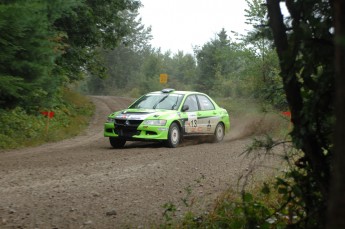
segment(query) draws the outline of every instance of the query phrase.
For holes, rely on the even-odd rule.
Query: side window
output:
[[[203,95],[197,95],[199,102],[201,110],[213,110],[215,109],[214,105],[209,98]]]
[[[189,110],[188,108],[187,112],[197,111],[198,109],[198,105],[197,100],[195,95],[191,95],[187,97],[185,101],[184,105],[188,105],[189,106]]]

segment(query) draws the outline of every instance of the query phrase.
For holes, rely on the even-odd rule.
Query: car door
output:
[[[197,95],[196,96],[198,101],[199,109],[197,112],[197,122],[199,129],[199,133],[208,134],[213,134],[218,123],[220,119],[219,114],[217,114],[217,112],[213,103],[206,95],[199,94]]]
[[[198,114],[199,108],[198,101],[196,95],[192,94],[194,95],[188,95],[184,103],[184,106],[188,105],[188,110],[185,111],[186,117],[187,115],[187,119],[184,123],[184,127],[186,135],[187,134],[194,134],[201,133],[201,129],[198,124]]]

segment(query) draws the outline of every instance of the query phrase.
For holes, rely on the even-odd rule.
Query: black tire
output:
[[[223,139],[225,134],[224,129],[225,129],[223,124],[222,123],[218,123],[215,130],[213,138],[213,142],[216,143],[221,142]]]
[[[109,141],[112,147],[116,149],[123,148],[126,142],[126,140],[112,137],[109,137]]]
[[[181,140],[181,132],[179,127],[178,124],[174,123],[173,122],[169,128],[167,144],[169,146],[167,147],[174,148],[178,147],[179,144]]]

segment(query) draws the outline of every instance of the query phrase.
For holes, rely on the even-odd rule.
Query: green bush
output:
[[[9,149],[18,148],[26,146],[33,146],[47,142],[56,141],[77,135],[83,129],[87,126],[88,122],[94,111],[94,105],[86,98],[69,90],[65,89],[63,92],[63,97],[59,104],[53,108],[47,109],[42,108],[34,113],[27,113],[23,108],[19,107],[9,110],[0,109],[0,149]],[[42,111],[52,111],[55,113],[54,117],[48,120],[47,116],[41,114]]]

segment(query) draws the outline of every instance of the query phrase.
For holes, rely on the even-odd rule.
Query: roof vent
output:
[[[169,93],[174,91],[176,90],[171,88],[168,88],[164,89],[160,92],[165,93]]]

